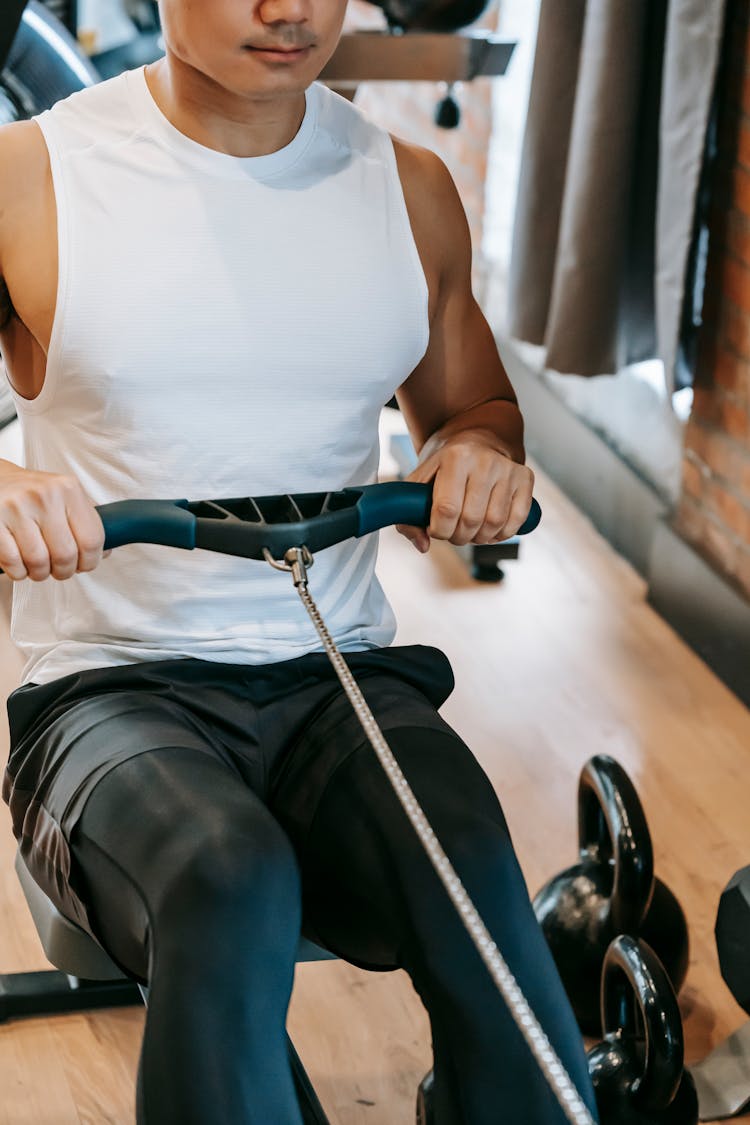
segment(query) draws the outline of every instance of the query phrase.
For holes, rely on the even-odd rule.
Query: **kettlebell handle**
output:
[[[646,818],[636,791],[624,769],[609,755],[597,755],[588,761],[582,770],[579,781],[578,809],[579,848],[582,861],[592,858],[599,862],[610,862],[613,869],[610,916],[613,934],[633,934],[638,932],[650,904],[654,883],[653,849]]]
[[[681,1018],[674,989],[661,962],[648,944],[622,934],[610,944],[604,960],[601,985],[601,1015],[604,1038],[620,1040],[633,1044],[642,1038],[644,1046],[643,1073],[634,1080],[631,1092],[638,1109],[644,1113],[658,1113],[672,1102],[682,1081],[684,1066],[684,1042]]]

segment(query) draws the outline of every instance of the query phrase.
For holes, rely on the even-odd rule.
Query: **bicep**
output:
[[[433,164],[431,236],[441,247],[438,296],[430,328],[430,338],[425,355],[397,393],[397,399],[417,448],[451,418],[485,402],[500,399],[516,403],[515,393],[500,358],[492,331],[472,291],[472,249],[470,229],[462,203],[450,173],[440,161],[439,168]]]

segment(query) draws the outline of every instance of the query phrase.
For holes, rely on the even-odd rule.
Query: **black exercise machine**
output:
[[[0,125],[26,119],[41,112],[71,94],[99,81],[98,74],[73,37],[47,7],[36,0],[4,0],[10,6],[3,9],[0,19]]]

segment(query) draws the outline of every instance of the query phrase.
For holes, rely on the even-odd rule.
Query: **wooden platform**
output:
[[[425,559],[393,531],[383,535],[380,572],[401,621],[399,641],[437,644],[451,657],[459,684],[443,713],[473,748],[500,793],[531,890],[575,856],[575,794],[578,771],[587,757],[604,750],[622,761],[639,790],[653,833],[657,872],[681,899],[691,924],[691,970],[681,997],[689,1062],[701,1057],[746,1019],[720,979],[712,933],[719,893],[732,871],[750,861],[750,714],[644,602],[644,584],[547,480],[540,479],[537,491],[546,515],[541,529],[524,544],[521,562],[509,564],[506,583],[496,588],[474,584],[453,550],[439,543]],[[290,1018],[291,1031],[333,1125],[413,1125],[416,1085],[430,1065],[427,1020],[405,974],[369,975],[341,963],[308,965],[299,969]],[[133,1088],[144,1013],[136,1010],[20,1022],[0,1027],[0,1125],[125,1125],[133,1122]],[[0,971],[46,967],[12,867],[14,848],[4,805],[0,809]],[[20,664],[0,620],[0,695],[16,684]],[[4,714],[0,716],[0,744],[8,745]]]

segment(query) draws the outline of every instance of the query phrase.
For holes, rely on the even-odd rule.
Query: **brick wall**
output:
[[[750,0],[735,0],[728,5],[727,45],[720,89],[719,153],[715,173],[704,318],[699,347],[694,404],[686,432],[683,468],[683,492],[676,519],[677,530],[700,550],[732,583],[750,597]]]

